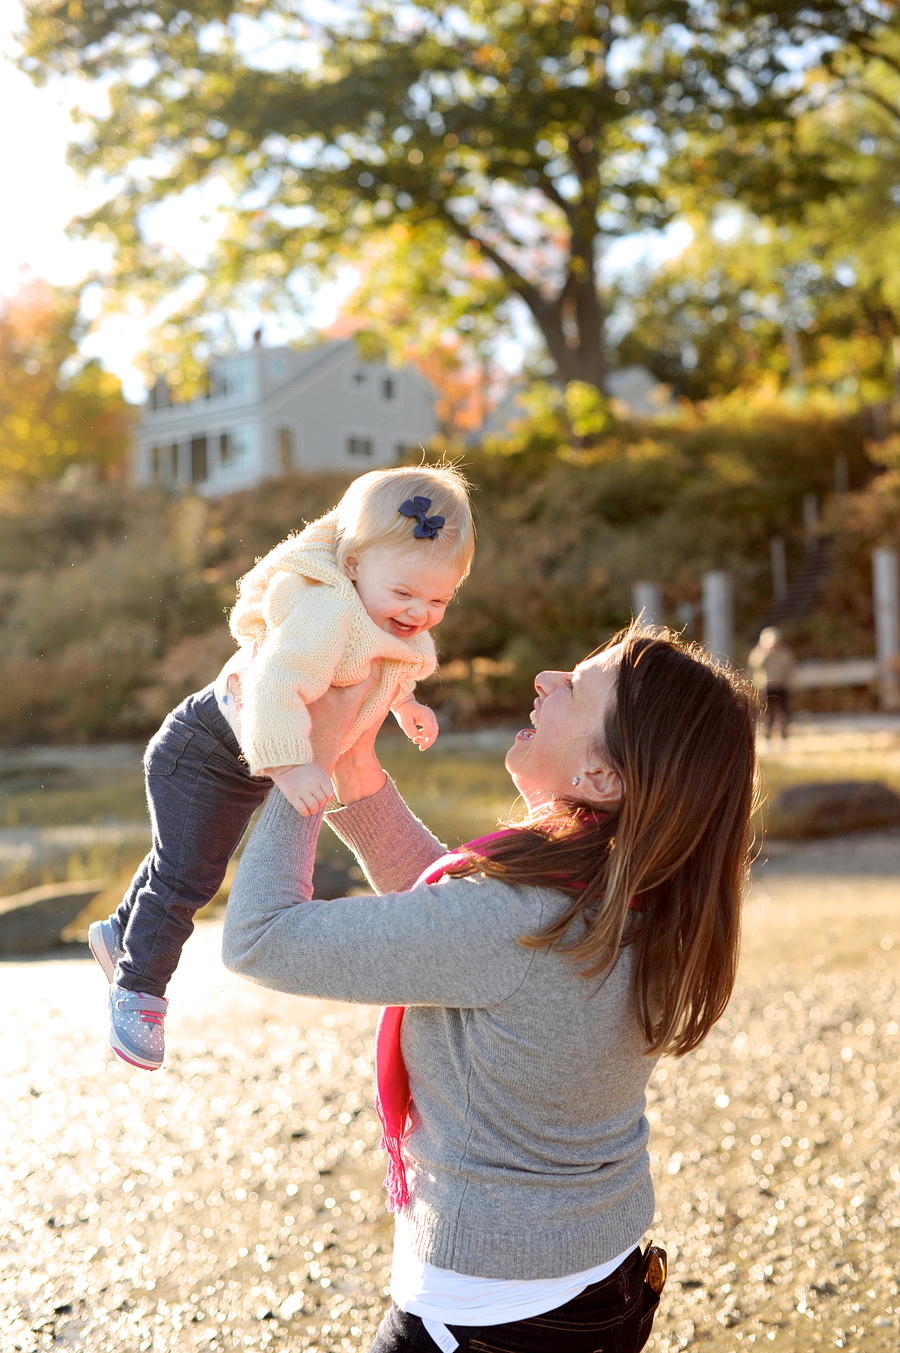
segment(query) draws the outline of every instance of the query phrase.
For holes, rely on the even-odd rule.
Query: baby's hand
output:
[[[319,764],[313,762],[297,766],[273,768],[268,772],[278,788],[301,815],[309,815],[315,813],[333,797],[334,791],[331,780]]]
[[[432,745],[438,736],[439,728],[437,720],[432,710],[412,698],[400,704],[394,711],[395,716],[408,738],[423,751]]]

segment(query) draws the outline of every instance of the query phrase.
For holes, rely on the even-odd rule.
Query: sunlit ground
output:
[[[4,1032],[0,1089],[0,1350],[71,1347],[87,1353],[208,1349],[365,1349],[383,1308],[392,1234],[381,1194],[370,1063],[375,1010],[310,1002],[262,991],[224,973],[219,960],[220,923],[201,923],[172,985],[168,1064],[159,1074],[132,1072],[105,1045],[105,980],[77,945],[64,957],[0,963],[0,1011]],[[663,1062],[652,1078],[648,1107],[658,1212],[654,1233],[670,1250],[671,1278],[650,1350],[840,1347],[886,1352],[898,1348],[897,1254],[900,1249],[900,985],[900,831],[814,842],[772,842],[757,870],[747,910],[741,980],[730,1009],[702,1049],[680,1062]],[[396,742],[386,756],[419,811],[448,839],[466,839],[512,806],[499,751],[418,754]],[[763,754],[770,780],[892,775],[899,744],[880,733],[825,734],[819,728]],[[14,796],[20,810],[71,790],[21,790]],[[121,802],[140,800],[139,775],[121,770]]]

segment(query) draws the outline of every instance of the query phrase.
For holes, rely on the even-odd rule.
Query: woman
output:
[[[698,1044],[725,1009],[734,980],[754,783],[756,699],[745,682],[674,638],[635,626],[572,672],[539,674],[531,728],[519,732],[505,762],[528,810],[524,821],[469,848],[424,882],[444,848],[406,809],[367,742],[338,759],[335,748],[361,694],[333,691],[315,713],[317,759],[333,772],[342,808],[325,815],[330,826],[354,849],[378,896],[308,902],[319,818],[300,818],[280,795],[272,795],[238,868],[225,924],[226,965],[267,986],[307,995],[405,1007],[393,1068],[408,1071],[409,1116],[394,1178],[399,1202],[391,1287],[393,1302],[370,1353],[420,1349],[631,1353],[644,1345],[652,1318],[639,1243],[654,1214],[643,1091],[660,1053],[683,1054]],[[383,1084],[379,1049],[379,1090],[390,1122],[391,1086]]]

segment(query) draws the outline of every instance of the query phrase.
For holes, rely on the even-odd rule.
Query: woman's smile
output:
[[[537,691],[529,716],[531,727],[519,731],[507,755],[506,767],[530,809],[551,800],[568,797],[580,782],[588,789],[587,774],[597,768],[593,765],[596,737],[613,705],[619,650],[611,649],[586,660],[570,672],[544,671],[534,680]]]

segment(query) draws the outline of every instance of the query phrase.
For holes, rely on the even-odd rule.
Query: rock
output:
[[[848,781],[843,782],[799,784],[783,790],[774,796],[769,808],[768,833],[778,837],[805,837],[833,835],[900,824],[900,797],[881,781]]]
[[[54,948],[59,942],[60,933],[105,887],[106,879],[55,884],[35,888],[0,899],[0,955],[28,954]]]

